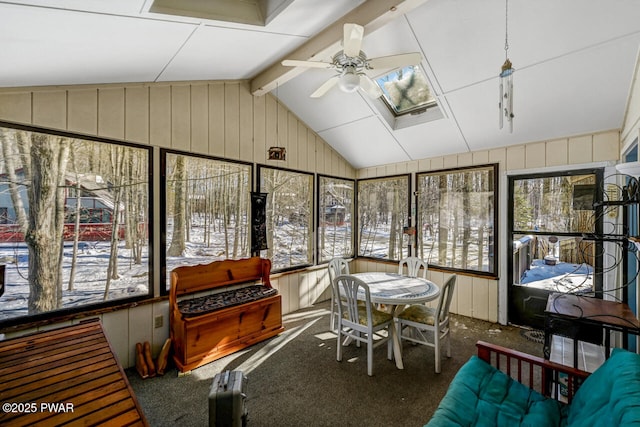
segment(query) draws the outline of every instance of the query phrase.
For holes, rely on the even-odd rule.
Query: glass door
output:
[[[602,170],[577,171],[509,177],[510,204],[509,209],[509,237],[511,250],[509,260],[509,296],[508,319],[511,323],[540,329],[544,328],[544,312],[549,294],[556,292],[587,295],[596,295],[602,291],[601,268],[601,243],[592,237],[600,233],[600,215],[593,209],[602,188]]]

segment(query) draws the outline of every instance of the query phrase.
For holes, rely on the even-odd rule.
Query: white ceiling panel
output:
[[[410,160],[407,154],[389,132],[377,116],[364,119],[318,133],[322,138],[332,145],[337,152],[350,161],[354,167],[359,168]]]
[[[135,15],[139,14],[145,4],[145,0],[53,0],[17,0],[6,3],[22,4],[20,5],[33,6],[58,9],[64,9],[70,11],[77,11],[101,13]]]
[[[610,83],[615,82],[630,82],[632,75],[640,36],[635,36],[616,41],[613,46],[601,46],[543,63],[514,73],[514,133],[509,134],[506,123],[502,132],[498,128],[497,90],[498,80],[487,81],[447,95],[447,100],[456,114],[456,119],[471,150],[475,150],[574,135],[602,130],[616,129],[621,126],[629,87]]]
[[[449,155],[469,151],[464,141],[461,137],[460,133],[452,120],[441,119],[417,126],[409,127],[394,132],[395,137],[412,160],[416,160],[429,157]]]
[[[445,92],[451,91],[498,75],[505,58],[505,4],[504,0],[470,1],[431,0],[423,6],[409,13],[408,18]],[[640,2],[629,0],[611,2],[599,1],[566,0],[561,2],[550,0],[538,1],[509,1],[509,56],[516,70],[521,69],[601,43],[639,30]]]
[[[313,92],[328,79],[336,74],[334,70],[311,69],[305,72],[306,76],[302,78],[295,78],[283,85],[276,88],[271,93],[281,99],[296,115],[317,132],[325,130],[368,117],[375,115],[366,101],[358,93],[348,94],[341,92],[339,88],[335,87],[324,96],[320,98],[308,98]]]
[[[202,25],[196,29],[163,72],[159,79],[164,81],[181,80],[247,79],[253,76],[260,70],[271,64],[274,58],[283,47],[288,50],[293,49],[305,40],[299,37],[280,34],[267,33],[260,31],[248,31],[230,28],[208,26]],[[242,55],[237,54],[242,51]]]
[[[505,57],[505,0],[363,1],[294,0],[265,26],[259,26],[148,12],[153,0],[0,0],[0,87],[168,81],[253,79],[249,86],[275,88],[270,92],[357,168],[556,138],[621,128],[632,82],[636,75],[640,30],[640,0],[509,0],[509,56],[515,68],[515,106],[514,133],[498,129],[498,74]],[[363,92],[343,93],[336,87],[317,100],[308,97],[336,71],[316,69],[288,73],[276,64],[293,54],[332,56],[325,46],[338,46],[339,36],[333,25],[337,21],[343,22],[347,13],[353,20],[378,29],[365,32],[362,49],[369,58],[417,51],[423,54],[422,66],[446,118],[394,131]],[[373,77],[388,70],[369,71]]]
[[[55,9],[27,8],[28,10],[12,5],[0,4],[0,37],[4,59],[0,68],[0,86],[12,86],[77,84],[111,82],[154,81],[160,71],[168,62],[192,30],[190,25],[97,14],[73,13]]]

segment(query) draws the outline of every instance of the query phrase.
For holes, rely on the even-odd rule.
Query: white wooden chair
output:
[[[368,376],[373,375],[373,349],[387,342],[387,358],[392,361],[394,324],[392,315],[375,309],[371,303],[370,291],[368,285],[354,276],[348,275],[339,275],[333,282],[338,309],[337,350],[337,360],[341,362],[343,354],[343,343],[345,339],[355,340],[358,346],[364,341],[367,345],[367,356]],[[364,303],[360,303],[357,297],[359,290],[365,297]],[[386,335],[381,332],[386,331]]]
[[[403,310],[396,318],[397,326],[397,331],[400,341],[404,340],[432,347],[434,347],[435,357],[435,373],[441,373],[441,361],[442,341],[446,340],[446,356],[451,358],[449,311],[457,277],[454,273],[446,282],[442,288],[438,303],[436,308],[428,307],[424,305],[418,304],[411,305]]]
[[[413,256],[402,259],[399,263],[398,274],[404,275],[404,267],[406,264],[407,270],[406,276],[411,277],[418,277],[422,266],[422,273],[421,277],[426,279],[427,273],[427,264],[421,259],[417,257]]]
[[[336,331],[338,326],[337,321],[337,304],[334,290],[333,283],[336,277],[342,274],[349,274],[349,268],[348,263],[345,259],[341,258],[333,258],[328,265],[328,271],[331,284],[330,283],[331,288],[330,325],[330,331]]]

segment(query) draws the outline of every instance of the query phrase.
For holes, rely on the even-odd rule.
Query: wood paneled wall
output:
[[[259,97],[252,96],[246,81],[215,81],[211,82],[193,82],[26,88],[0,88],[0,120],[10,122],[136,143],[156,147],[156,157],[160,147],[177,150],[346,178],[355,178],[356,172],[339,154],[270,94]],[[122,364],[127,367],[135,364],[135,342],[150,341],[155,354],[168,336],[168,302],[162,301],[100,315],[104,327]],[[325,267],[306,271],[275,275],[271,283],[283,294],[283,312],[288,313],[327,297],[328,283]],[[268,161],[267,152],[270,146],[286,147],[286,161]],[[155,247],[159,247],[159,221],[156,217]],[[154,328],[154,318],[163,316],[163,327]],[[154,286],[158,291],[160,284],[156,274]],[[159,271],[158,259],[156,255],[154,270]],[[162,207],[154,206],[156,215]]]
[[[618,160],[620,151],[619,132],[614,131],[428,159],[419,160],[356,170],[291,112],[270,95],[253,97],[246,81],[215,81],[56,87],[16,88],[0,88],[0,120],[171,149],[348,178],[365,178],[490,163],[500,163],[500,172]],[[119,360],[125,367],[134,366],[135,342],[150,341],[155,354],[168,336],[168,302],[162,301],[101,315],[103,324]],[[330,297],[328,276],[324,267],[314,267],[303,271],[273,276],[272,283],[283,295],[283,313],[289,313]],[[499,283],[495,280],[459,275],[451,311],[460,314],[494,322],[498,320]],[[394,265],[359,259],[352,263],[352,271],[398,271]],[[285,146],[287,153],[285,162],[267,160],[267,149],[272,146]],[[429,270],[429,279],[442,284],[449,274]],[[154,328],[154,318],[163,316],[163,327]],[[160,286],[156,277],[156,290]]]
[[[542,170],[565,166],[574,168],[583,165],[609,163],[617,162],[620,155],[620,136],[617,130],[611,131],[500,148],[393,164],[358,170],[359,179],[461,167],[494,163],[499,163],[499,172],[502,177],[511,171]],[[451,307],[452,312],[462,315],[494,322],[499,321],[499,310],[500,292],[506,292],[506,281],[468,276],[459,274]],[[381,267],[382,264],[373,261],[357,260],[357,271],[371,271],[385,268],[389,271],[396,271],[394,266]],[[444,283],[450,274],[429,270],[428,278],[436,283]],[[506,236],[506,228],[502,218],[498,236]],[[506,203],[505,187],[499,188],[501,203]],[[506,262],[506,256],[502,250],[499,262],[501,268]],[[505,207],[499,205],[499,212],[506,211]]]

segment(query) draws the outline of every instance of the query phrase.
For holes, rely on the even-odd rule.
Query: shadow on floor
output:
[[[481,321],[462,316],[452,315],[452,358],[443,358],[441,374],[434,374],[434,356],[432,348],[404,343],[403,348],[404,371],[396,369],[394,362],[386,359],[386,345],[374,350],[374,377],[367,376],[366,348],[352,345],[345,348],[343,362],[336,362],[336,336],[329,331],[328,303],[322,303],[313,307],[285,315],[283,319],[286,331],[276,337],[191,371],[190,375],[180,376],[172,365],[164,376],[142,380],[133,369],[126,370],[129,380],[151,426],[208,426],[208,397],[213,377],[223,370],[242,370],[248,378],[248,395],[247,402],[249,427],[291,426],[422,426],[428,421],[458,369],[476,352],[475,343],[480,339],[542,357],[542,344],[525,336],[520,328]]]

